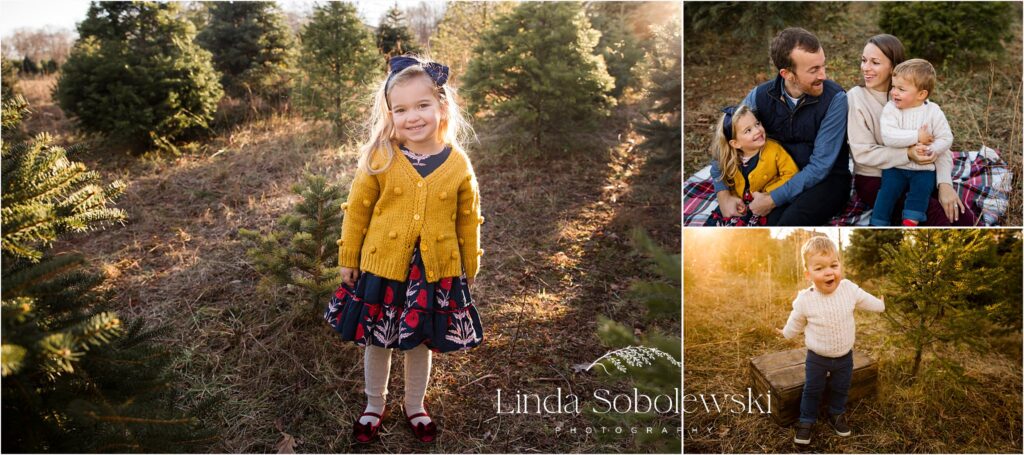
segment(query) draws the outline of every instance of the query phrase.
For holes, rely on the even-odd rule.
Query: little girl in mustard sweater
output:
[[[705,226],[762,226],[766,224],[766,217],[754,215],[747,206],[753,199],[752,194],[756,192],[769,192],[780,187],[794,176],[799,170],[792,158],[778,142],[768,139],[764,128],[757,118],[753,110],[744,105],[723,108],[724,113],[716,128],[714,147],[716,160],[721,172],[721,179],[738,199],[735,207],[717,207],[707,221]]]
[[[364,358],[367,406],[353,426],[353,438],[362,444],[374,440],[383,421],[392,348],[404,351],[404,412],[413,436],[423,442],[434,442],[439,430],[423,404],[431,368],[431,352],[450,352],[477,347],[483,339],[483,330],[470,291],[483,251],[480,247],[480,206],[478,184],[469,159],[459,141],[472,131],[457,107],[455,90],[447,84],[448,67],[411,56],[391,57],[389,74],[377,91],[369,125],[372,134],[360,151],[359,167],[351,187],[338,246],[343,282],[330,302],[325,318],[343,339],[366,347]]]

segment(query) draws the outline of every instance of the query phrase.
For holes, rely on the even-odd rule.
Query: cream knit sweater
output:
[[[850,351],[854,346],[856,326],[853,312],[855,308],[873,312],[884,312],[884,303],[845,278],[840,283],[836,290],[828,295],[823,295],[813,287],[801,291],[793,302],[793,309],[783,330],[784,337],[790,339],[804,332],[806,345],[808,349],[823,357],[841,357]]]
[[[881,122],[882,113],[887,101],[887,93],[871,90],[864,87],[856,86],[847,91],[848,110],[847,133],[851,155],[854,161],[854,174],[880,178],[882,169],[905,166],[912,163],[907,156],[906,148],[885,147],[882,135]],[[952,162],[951,154],[945,153],[939,155],[935,163],[936,177],[936,185],[944,183],[951,184]]]

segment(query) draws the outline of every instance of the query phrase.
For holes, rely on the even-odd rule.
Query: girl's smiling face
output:
[[[887,91],[889,84],[893,67],[892,63],[888,57],[873,43],[868,43],[865,47],[862,54],[860,68],[864,79],[865,87],[877,91]]]
[[[765,144],[766,140],[765,130],[754,114],[748,113],[740,117],[733,119],[734,138],[728,142],[733,148],[740,149],[749,154],[755,153]]]
[[[843,278],[841,265],[838,258],[833,254],[813,254],[807,258],[807,264],[805,272],[805,278],[812,282],[816,290],[826,295],[830,294],[836,290],[839,283]]]
[[[391,113],[395,128],[401,142],[413,152],[435,152],[440,140],[437,133],[442,117],[442,109],[432,81],[426,77],[419,77],[394,87],[388,96],[391,104]]]

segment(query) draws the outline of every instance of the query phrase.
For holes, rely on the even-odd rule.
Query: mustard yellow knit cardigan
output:
[[[480,226],[484,220],[480,213],[478,184],[469,159],[464,151],[453,149],[443,164],[423,179],[402,153],[396,153],[388,170],[372,176],[359,169],[352,183],[348,201],[342,205],[344,212],[342,235],[339,241],[339,266],[359,269],[388,279],[401,281],[406,279],[413,247],[418,238],[428,282],[432,282],[444,277],[460,276],[463,270],[470,279],[476,276],[483,251],[480,247]]]

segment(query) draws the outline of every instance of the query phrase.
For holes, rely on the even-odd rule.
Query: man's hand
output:
[[[467,284],[469,287],[473,287],[474,282],[474,278],[468,277],[467,276],[466,282],[467,280]]]
[[[717,193],[717,200],[723,216],[728,218],[729,217],[742,216],[746,211],[747,207],[740,198],[735,196],[728,190],[722,190]]]
[[[776,207],[773,200],[768,193],[760,192],[756,192],[752,194],[753,199],[749,205],[750,210],[756,215],[761,216],[766,216]]]
[[[932,144],[934,140],[934,136],[928,131],[928,124],[923,124],[918,131],[918,143],[928,145]]]
[[[785,337],[785,335],[783,329],[778,328],[774,328],[775,332],[776,332],[781,336]]]

